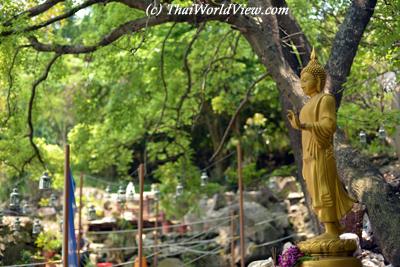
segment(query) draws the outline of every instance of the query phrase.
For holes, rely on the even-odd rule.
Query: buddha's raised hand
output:
[[[292,127],[296,129],[300,129],[300,122],[298,117],[294,112],[293,110],[288,110],[287,117]]]

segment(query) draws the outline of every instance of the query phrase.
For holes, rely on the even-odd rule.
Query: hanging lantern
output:
[[[96,210],[94,205],[91,205],[88,210],[88,220],[91,221],[96,220],[97,216],[96,214]]]
[[[129,182],[126,188],[126,197],[128,201],[133,201],[134,199],[135,192],[135,188],[133,182]]]
[[[107,185],[105,189],[106,194],[106,198],[109,199],[111,198],[111,194],[110,196],[111,192],[111,186],[109,185]]]
[[[178,197],[182,196],[183,192],[183,188],[184,189],[182,184],[179,182],[176,188],[176,197]]]
[[[38,234],[42,231],[42,227],[39,220],[40,219],[36,219],[33,225],[32,232],[33,235],[37,235]]]
[[[117,202],[122,205],[126,203],[126,193],[124,187],[121,185],[119,188],[117,198]]]
[[[19,218],[17,217],[14,222],[13,228],[15,232],[19,232],[21,228],[21,222]]]
[[[50,197],[50,206],[55,208],[57,205],[57,198],[55,194],[53,192]]]
[[[14,188],[12,193],[10,195],[10,209],[11,209],[15,210],[19,208],[20,200],[20,194],[18,193],[18,189],[16,188]]]
[[[364,145],[367,144],[367,138],[366,134],[362,129],[359,134],[360,143]]]
[[[380,138],[383,142],[386,138],[386,132],[383,126],[381,126],[378,131],[379,140]]]
[[[3,223],[4,215],[2,211],[0,211],[0,226],[4,224]]]
[[[47,190],[51,188],[51,178],[48,174],[47,172],[44,172],[42,176],[40,178],[39,185],[39,189],[42,190]]]
[[[128,191],[128,195],[127,198],[129,201],[133,201],[134,199],[134,192],[132,191]]]
[[[207,185],[208,180],[208,176],[206,172],[202,172],[201,179],[201,186],[203,187]]]
[[[29,214],[30,210],[29,208],[29,204],[25,201],[23,201],[22,209],[22,213],[25,215]]]
[[[153,192],[155,200],[157,200],[158,202],[160,195],[160,191],[157,184],[152,184],[151,187],[151,191]]]

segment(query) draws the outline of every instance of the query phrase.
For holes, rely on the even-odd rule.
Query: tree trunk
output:
[[[203,110],[204,114],[204,119],[207,126],[211,141],[212,142],[214,151],[216,151],[220,142],[221,142],[222,136],[222,131],[220,122],[215,116],[209,102],[205,101],[204,104]],[[224,155],[223,153],[219,153],[214,160],[214,162],[216,162],[214,166],[214,172],[215,178],[216,176],[218,180],[222,181],[223,179],[224,168],[225,164],[223,160]]]
[[[400,232],[397,225],[400,220],[400,201],[388,187],[385,183],[381,174],[359,153],[351,148],[346,142],[342,132],[338,132],[335,144],[337,163],[340,176],[345,182],[354,198],[366,205],[370,220],[373,227],[375,237],[386,258],[395,266],[400,266]],[[261,30],[250,30],[242,32],[244,36],[276,82],[280,95],[284,98],[283,105],[284,113],[287,106],[295,106],[298,111],[305,101],[299,85],[299,79],[295,71],[291,68],[294,64],[285,59],[280,42],[278,22],[276,17],[267,17],[264,22]],[[354,1],[349,10],[344,22],[335,38],[331,56],[328,62],[328,74],[327,89],[336,96],[337,104],[340,104],[342,92],[341,87],[349,73],[362,34],[373,12],[376,1]],[[288,129],[294,154],[299,171],[299,182],[303,180],[301,173],[302,166],[301,161],[301,148],[299,135],[289,127]],[[288,123],[285,115],[284,120],[288,126]],[[346,38],[349,34],[352,38]]]
[[[335,139],[335,150],[339,174],[345,184],[354,198],[367,206],[367,212],[370,219],[374,235],[374,237],[386,258],[391,262],[393,266],[400,266],[400,244],[399,246],[400,236],[399,226],[400,218],[400,199],[385,181],[381,173],[371,164],[369,160],[362,156],[359,152],[354,149],[346,142],[342,131],[338,129]]]

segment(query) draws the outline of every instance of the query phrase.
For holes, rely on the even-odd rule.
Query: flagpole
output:
[[[67,143],[65,146],[65,152],[64,173],[64,199],[63,220],[63,240],[62,255],[63,267],[68,267],[68,239],[69,219],[68,221],[69,215],[68,203],[69,197],[70,181],[69,177],[70,175],[70,171],[69,167],[70,163],[69,161],[70,155],[70,147]]]
[[[80,176],[80,180],[79,201],[79,209],[78,226],[78,230],[77,247],[78,263],[78,267],[80,267],[80,260],[81,256],[80,254],[81,246],[80,248],[82,237],[82,232],[81,234],[82,228],[82,199],[83,181],[83,174],[82,172]]]
[[[142,262],[143,254],[142,234],[143,228],[143,201],[144,181],[144,165],[142,164],[140,164],[139,169],[139,177],[140,195],[140,199],[139,206],[140,204],[139,213],[139,225],[138,229],[139,245],[138,251],[139,250],[138,256],[139,260],[139,267],[144,267]]]

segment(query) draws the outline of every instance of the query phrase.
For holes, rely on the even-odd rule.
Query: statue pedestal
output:
[[[311,239],[311,240],[300,242],[298,245],[299,249],[304,253],[312,256],[315,260],[304,261],[301,265],[301,267],[362,267],[361,261],[354,257],[351,257],[357,248],[357,243],[355,240],[327,239]]]
[[[325,258],[321,258],[317,260],[312,260],[303,262],[300,267],[362,267],[361,261],[353,257],[327,257]]]

